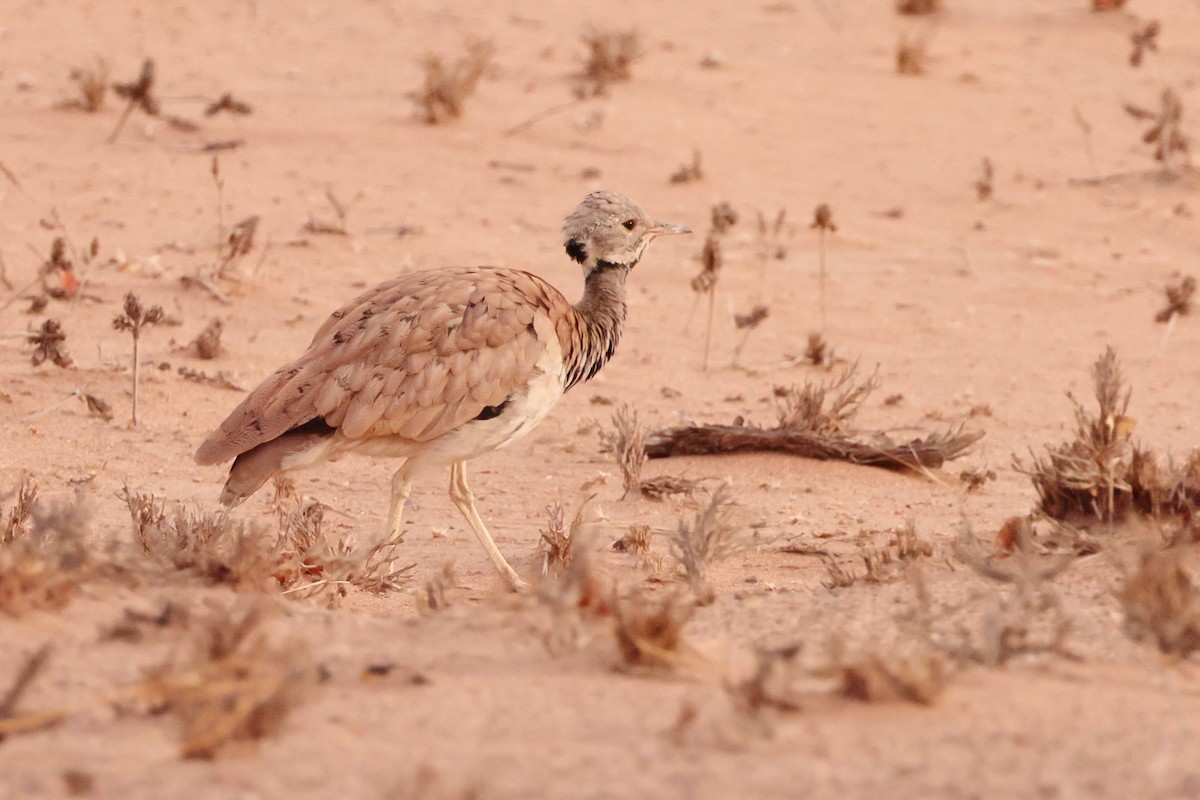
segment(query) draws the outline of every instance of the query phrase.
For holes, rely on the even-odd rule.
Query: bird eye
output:
[[[621,224],[627,231],[632,231],[636,225],[636,219],[628,219]]]

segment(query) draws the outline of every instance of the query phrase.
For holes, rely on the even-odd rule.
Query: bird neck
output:
[[[564,354],[565,388],[590,379],[607,363],[614,353],[622,333],[626,315],[626,297],[625,282],[631,266],[600,261],[586,275],[584,296],[574,307],[574,320]]]

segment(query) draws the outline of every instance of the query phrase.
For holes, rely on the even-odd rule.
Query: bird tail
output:
[[[334,429],[326,427],[322,429],[300,428],[294,429],[236,456],[219,500],[225,506],[231,508],[240,504],[275,476],[287,471],[311,465],[325,459],[329,454],[326,445]]]

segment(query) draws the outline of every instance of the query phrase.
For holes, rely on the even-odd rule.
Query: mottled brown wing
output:
[[[547,346],[536,335],[533,323],[536,314],[561,315],[570,307],[560,293],[537,277],[514,269],[468,268],[410,273],[380,285],[358,297],[331,316],[317,332],[306,353],[276,371],[246,397],[194,455],[199,464],[219,464],[318,416],[350,438],[394,435],[417,442],[431,440],[478,416],[487,407],[499,404],[534,377],[537,360]]]

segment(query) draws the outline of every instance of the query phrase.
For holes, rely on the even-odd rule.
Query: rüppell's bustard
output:
[[[203,466],[234,459],[220,502],[235,507],[277,474],[304,468],[350,453],[405,459],[391,481],[390,535],[400,537],[405,504],[418,471],[428,466],[451,465],[450,497],[512,589],[525,585],[497,548],[478,513],[466,477],[465,461],[504,446],[537,426],[567,389],[594,376],[614,354],[626,319],[626,279],[654,237],[691,232],[686,226],[653,221],[631,200],[614,192],[593,192],[567,218],[563,229],[566,253],[583,267],[586,290],[575,306],[542,278],[513,268],[472,267],[412,272],[378,285],[334,312],[316,333],[306,352],[262,381],[198,449],[194,459]]]

